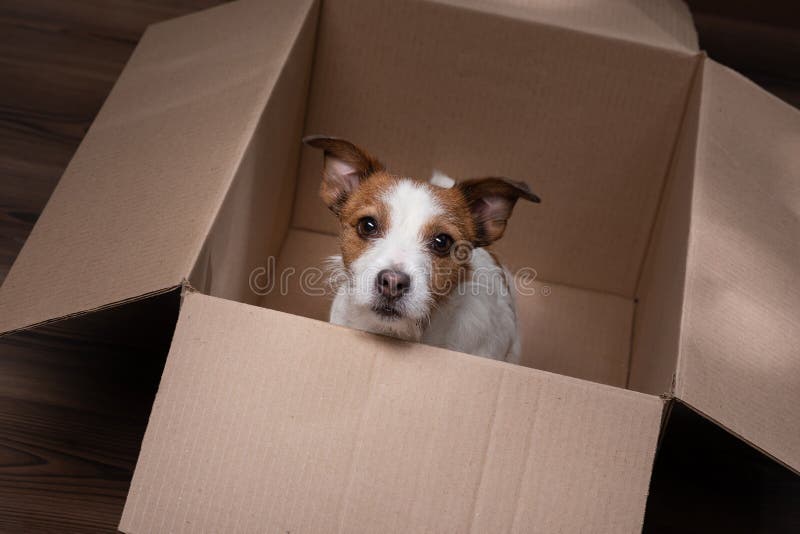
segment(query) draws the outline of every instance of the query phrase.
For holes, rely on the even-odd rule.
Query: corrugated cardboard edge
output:
[[[703,154],[704,142],[718,151],[728,150],[709,130],[713,112],[721,105],[712,94],[715,89],[713,78],[727,78],[722,82],[735,90],[748,93],[748,102],[739,105],[749,105],[748,112],[763,106],[765,113],[780,114],[792,123],[794,132],[800,140],[800,112],[734,71],[707,58],[704,62],[704,78],[698,136],[698,145],[694,170],[693,205],[687,259],[687,266],[678,358],[675,380],[674,397],[698,413],[796,473],[800,473],[800,434],[796,434],[780,423],[797,425],[800,420],[800,347],[795,345],[795,358],[788,357],[788,364],[794,363],[794,367],[781,375],[790,380],[796,396],[794,401],[790,398],[777,399],[772,395],[770,383],[754,375],[756,368],[749,368],[747,383],[728,384],[720,391],[718,384],[730,376],[707,377],[698,373],[709,363],[713,366],[732,369],[736,377],[735,365],[752,364],[752,358],[737,362],[731,361],[731,355],[721,353],[721,348],[708,346],[709,336],[713,337],[717,333],[703,334],[702,329],[715,329],[706,316],[697,316],[694,310],[697,304],[693,299],[698,278],[710,264],[698,265],[698,216],[697,208],[699,184]],[[772,403],[754,405],[755,400],[750,393],[769,391]],[[795,335],[800,334],[800,308],[795,308]],[[768,345],[781,342],[762,334],[760,339]],[[732,403],[739,404],[740,413],[728,406]],[[772,206],[761,206],[766,211],[774,210]],[[710,200],[706,192],[706,210]],[[768,182],[773,176],[763,175]],[[779,346],[773,352],[781,354]],[[760,424],[767,424],[767,431]]]

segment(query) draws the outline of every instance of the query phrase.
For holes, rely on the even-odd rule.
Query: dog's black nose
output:
[[[376,283],[379,293],[385,297],[391,299],[396,299],[409,291],[410,287],[410,279],[409,275],[403,272],[385,269],[378,273]]]

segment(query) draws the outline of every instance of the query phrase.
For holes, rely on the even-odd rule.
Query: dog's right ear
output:
[[[302,140],[306,145],[323,150],[324,154],[324,163],[322,181],[320,188],[320,196],[327,206],[337,215],[351,193],[357,189],[361,182],[374,173],[385,169],[382,163],[351,142],[338,138],[315,135],[306,137]]]

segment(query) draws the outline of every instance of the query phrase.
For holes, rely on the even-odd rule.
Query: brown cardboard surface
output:
[[[146,32],[70,164],[0,290],[0,332],[24,327],[41,321],[94,308],[180,284],[192,268],[286,58],[313,4],[312,0],[245,0],[153,26]]]
[[[689,52],[698,51],[697,35],[689,9],[684,2],[677,0],[615,0],[611,2],[599,2],[595,0],[437,0],[443,3],[457,5],[518,18],[523,18],[540,22],[654,46]]]
[[[709,60],[705,61],[686,286],[685,311],[677,378],[676,396],[796,470],[800,470],[800,202],[800,113],[739,75]]]
[[[545,282],[537,282],[525,287],[531,292],[516,297],[522,343],[521,365],[625,388],[633,313],[633,301],[622,297]],[[324,258],[339,253],[337,238],[330,235],[300,230],[289,230],[280,255],[274,265],[277,274],[272,285],[268,286],[265,278],[260,277],[257,281],[264,295],[258,304],[277,310],[320,320],[327,321],[333,296],[329,283],[331,273],[325,270]]]
[[[125,532],[263,531],[318,532],[512,531],[527,532],[638,532],[640,528],[663,402],[654,397],[434,348],[426,348],[265,309],[191,293],[186,296],[120,527]]]
[[[280,254],[275,260],[275,275],[273,279],[274,284],[268,289],[267,279],[260,277],[255,280],[263,296],[258,304],[265,307],[327,322],[334,291],[330,285],[331,274],[324,263],[326,258],[340,253],[337,238],[330,235],[300,230],[290,230],[283,244]]]
[[[317,18],[316,5],[306,18],[281,72],[246,150],[237,168],[233,182],[208,236],[189,279],[193,287],[207,294],[253,304],[259,298],[249,287],[250,276],[254,269],[265,264],[266,257],[277,256],[288,227],[295,190],[295,183],[312,59]]]
[[[683,308],[692,195],[702,79],[702,62],[695,76],[691,96],[688,102],[684,120],[672,160],[670,171],[638,285],[630,368],[627,387],[631,389],[657,395],[672,394],[673,384],[680,344],[680,336]]]
[[[340,0],[322,5],[305,132],[336,135],[364,145],[397,172],[427,180],[434,167],[458,179],[486,175],[503,175],[526,181],[543,200],[542,205],[520,203],[498,248],[514,267],[534,267],[541,279],[632,297],[698,57],[692,54],[654,48],[557,27],[436,3],[416,2]],[[292,226],[335,234],[335,221],[317,197],[321,160],[316,150],[303,149]]]
[[[517,297],[517,307],[522,345],[521,365],[619,387],[625,387],[627,375],[634,304],[632,300],[610,294],[570,287],[547,282],[535,283],[535,294]]]

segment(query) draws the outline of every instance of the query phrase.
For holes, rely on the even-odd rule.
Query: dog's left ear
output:
[[[458,183],[456,187],[463,195],[468,205],[476,227],[476,238],[474,243],[476,247],[486,246],[501,238],[506,227],[507,222],[518,199],[522,198],[537,203],[541,202],[540,198],[532,192],[526,183],[499,177],[489,177],[469,180]]]
[[[356,145],[346,140],[333,137],[316,135],[306,137],[302,140],[306,145],[323,150],[324,154],[324,162],[322,182],[320,188],[320,196],[327,206],[337,215],[351,193],[357,189],[361,182],[373,173],[384,170],[383,164]]]

